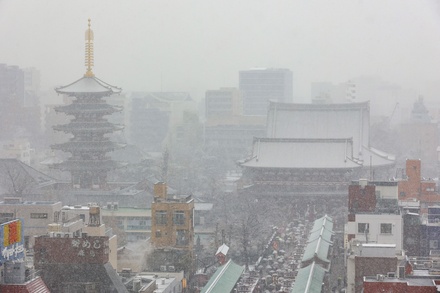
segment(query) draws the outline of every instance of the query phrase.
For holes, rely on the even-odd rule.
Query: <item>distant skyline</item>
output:
[[[238,87],[238,71],[255,67],[289,68],[294,73],[294,99],[299,102],[308,102],[310,97],[310,82],[325,81],[337,84],[360,75],[380,76],[383,80],[413,89],[429,99],[440,93],[440,3],[434,0],[355,1],[351,0],[332,1],[252,0],[227,0],[217,1],[195,0],[160,0],[150,1],[142,0],[120,1],[115,0],[77,1],[42,0],[0,0],[0,63],[36,68],[41,71],[42,88],[46,90],[75,81],[85,73],[84,56],[84,33],[87,28],[87,20],[91,17],[95,38],[95,75],[111,84],[122,87],[124,91],[188,91],[198,100],[202,99],[206,90],[229,86]]]

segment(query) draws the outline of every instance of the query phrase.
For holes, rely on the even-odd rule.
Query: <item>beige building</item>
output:
[[[225,118],[229,117],[238,116],[242,115],[242,100],[240,91],[236,88],[221,88],[217,90],[210,90],[206,91],[205,96],[205,116],[207,120],[214,118],[222,118],[226,120]]]
[[[62,206],[61,202],[39,201],[24,201],[19,197],[6,197],[0,203],[0,219],[9,219],[20,218],[23,222],[23,226],[25,246],[28,249],[32,249],[35,242],[35,237],[48,234],[53,237],[63,237],[67,238],[76,237],[80,237],[84,235],[95,236],[109,236],[109,261],[116,270],[117,266],[117,236],[112,234],[112,230],[107,228],[103,222],[99,207],[92,204],[88,206]]]
[[[126,238],[127,242],[132,242],[140,240],[146,240],[150,236],[151,232],[151,209],[147,208],[127,207],[115,207],[115,205],[111,205],[106,208],[101,210],[104,222],[109,223],[115,223],[118,228],[124,231]]]
[[[0,202],[0,218],[7,219],[19,218],[23,220],[24,238],[26,248],[32,248],[34,243],[34,237],[40,235],[47,234],[48,230],[48,225],[57,222],[62,206],[61,202],[43,201],[23,201],[23,199],[19,197],[5,197],[3,201]]]
[[[35,151],[31,149],[30,142],[26,139],[14,139],[16,140],[7,141],[2,143],[0,151],[0,156],[3,158],[7,158],[16,159],[24,163],[24,164],[31,165],[33,159],[32,156]]]

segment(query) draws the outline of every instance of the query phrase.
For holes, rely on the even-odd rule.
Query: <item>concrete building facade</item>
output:
[[[106,223],[115,223],[118,228],[124,231],[125,236],[127,241],[132,242],[130,241],[146,240],[150,236],[151,232],[151,209],[147,208],[125,207],[121,207],[115,208],[109,207],[111,208],[102,209],[103,221]]]
[[[62,206],[61,202],[43,201],[23,201],[22,198],[16,197],[7,197],[2,201],[0,203],[0,218],[22,218],[24,225],[24,237],[25,247],[29,249],[33,247],[35,236],[46,234],[48,230],[48,225],[53,223],[58,222],[60,213]]]
[[[254,68],[256,69],[243,70],[239,72],[239,88],[242,92],[243,96],[243,115],[255,115],[266,116],[270,100],[287,103],[289,102],[293,102],[293,74],[289,69],[277,68]]]
[[[242,114],[242,101],[241,92],[236,88],[221,88],[217,90],[210,90],[206,91],[205,96],[205,117],[207,121],[214,118],[221,118],[234,116]]]

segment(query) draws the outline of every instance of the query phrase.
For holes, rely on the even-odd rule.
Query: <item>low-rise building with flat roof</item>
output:
[[[40,235],[46,234],[48,230],[48,225],[59,221],[58,217],[62,207],[61,202],[49,201],[25,201],[20,197],[5,197],[3,201],[0,202],[0,218],[7,219],[21,218],[23,220],[24,230],[24,242],[27,249],[32,248],[34,243],[34,237]]]
[[[108,207],[101,210],[104,223],[113,223],[120,229],[124,231],[127,241],[129,242],[141,240],[146,240],[150,236],[151,232],[151,208],[125,207],[119,207],[115,208],[114,205],[109,208]]]

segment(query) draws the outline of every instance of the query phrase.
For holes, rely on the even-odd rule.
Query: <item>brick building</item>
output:
[[[34,250],[35,251],[34,260],[35,269],[40,270],[42,278],[51,292],[128,292],[109,261],[110,246],[108,236],[86,236],[85,234],[81,237],[66,237],[40,236],[36,238]]]
[[[406,160],[406,165],[405,169],[406,173],[404,175],[405,178],[399,181],[399,199],[402,200],[413,199],[420,200],[422,204],[422,211],[426,211],[426,206],[432,203],[440,202],[440,194],[437,193],[436,188],[436,182],[430,178],[426,179],[422,177],[422,171],[421,160],[417,159],[413,159],[409,160]]]
[[[398,258],[395,251],[395,245],[391,244],[368,244],[364,243],[356,247],[356,248],[347,259],[347,292],[362,292],[363,282],[364,276],[375,276],[379,274],[387,275],[388,272],[395,272],[398,265]]]

